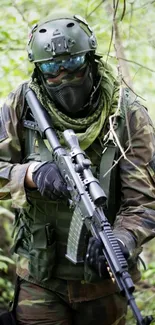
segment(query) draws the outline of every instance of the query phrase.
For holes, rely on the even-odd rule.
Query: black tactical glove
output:
[[[91,267],[98,273],[100,277],[109,277],[109,274],[107,268],[108,266],[102,250],[103,246],[102,242],[98,239],[94,237],[91,237],[89,240],[86,257],[86,261],[90,267]],[[117,238],[120,247],[124,256],[126,259],[126,261],[129,257],[129,252],[126,246],[118,239]]]
[[[36,166],[32,174],[32,177],[33,181],[36,185],[41,194],[46,196],[52,200],[56,200],[60,198],[67,197],[68,197],[69,194],[67,188],[67,184],[64,182],[62,177],[55,163],[49,162],[44,162]]]

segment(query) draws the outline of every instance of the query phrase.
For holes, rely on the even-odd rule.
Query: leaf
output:
[[[1,261],[6,262],[11,264],[15,264],[13,260],[8,257],[1,255],[0,256],[0,263]]]
[[[8,265],[5,263],[0,261],[0,270],[5,271],[3,272],[7,272],[8,268]]]

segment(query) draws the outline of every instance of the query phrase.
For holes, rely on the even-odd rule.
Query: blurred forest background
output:
[[[126,84],[133,89],[135,93],[139,96],[144,106],[146,105],[153,121],[155,121],[155,44],[155,1],[147,0],[84,0],[38,0],[0,0],[0,105],[11,90],[17,87],[20,82],[29,79],[33,66],[28,62],[26,48],[29,34],[33,25],[46,16],[58,10],[60,13],[67,10],[85,17],[97,36],[98,42],[98,53],[103,55],[104,60],[109,62],[112,66],[117,77],[121,82]],[[0,304],[1,308],[6,307],[13,294],[14,284],[14,262],[10,254],[11,240],[11,232],[13,217],[13,211],[10,210],[11,202],[1,201],[0,212]],[[142,256],[145,261],[147,269],[142,271],[142,281],[138,284],[135,295],[137,303],[143,314],[152,314],[155,318],[155,240],[152,241],[146,245]],[[135,324],[132,314],[129,309],[127,324],[131,325]]]

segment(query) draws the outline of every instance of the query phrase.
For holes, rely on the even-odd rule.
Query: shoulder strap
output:
[[[28,108],[27,105],[25,97],[25,94],[28,87],[28,82],[24,82],[22,85],[22,102],[20,114],[19,118],[21,122],[23,118],[26,113]]]
[[[103,149],[102,156],[100,166],[100,176],[99,180],[101,185],[104,190],[107,197],[107,216],[112,225],[114,221],[115,217],[117,211],[119,207],[120,201],[118,187],[119,189],[120,183],[119,176],[117,172],[118,168],[118,164],[113,167],[114,163],[120,156],[120,152],[118,146],[110,135],[104,146],[104,151]],[[120,116],[116,116],[115,124],[114,129],[122,147],[123,147],[123,141],[124,137],[123,136],[125,124],[125,120],[126,110],[130,105],[129,100],[129,90],[125,88],[123,91],[120,108],[121,108]]]
[[[24,103],[23,111],[21,115],[21,118],[22,124],[26,131],[25,148],[25,150],[27,154],[25,158],[26,161],[28,157],[30,159],[45,161],[43,160],[52,160],[52,155],[51,153],[46,146],[39,132],[37,123],[31,114],[31,111],[28,105],[26,100],[25,99]],[[25,93],[28,88],[28,84],[25,84],[23,89],[24,97],[25,98]],[[37,143],[38,150],[37,155],[34,149],[35,147],[36,141]]]

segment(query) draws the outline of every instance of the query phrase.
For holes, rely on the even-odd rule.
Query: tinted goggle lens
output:
[[[45,74],[50,74],[54,75],[58,74],[61,68],[67,69],[69,71],[73,71],[81,67],[85,62],[85,55],[82,56],[72,57],[67,60],[55,61],[51,61],[40,63],[38,64],[41,71]]]

